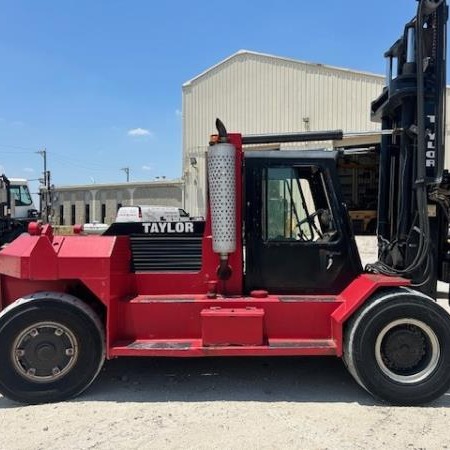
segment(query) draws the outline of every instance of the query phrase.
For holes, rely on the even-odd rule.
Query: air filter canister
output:
[[[213,251],[222,254],[228,254],[236,251],[236,204],[235,206],[236,186],[235,167],[236,149],[231,143],[219,143],[209,147],[208,154],[208,175],[209,187],[210,209],[212,228]]]

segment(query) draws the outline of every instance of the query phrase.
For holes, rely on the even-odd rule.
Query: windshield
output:
[[[11,185],[10,189],[11,193],[11,198],[15,200],[15,206],[28,206],[32,204],[32,199],[27,185]]]

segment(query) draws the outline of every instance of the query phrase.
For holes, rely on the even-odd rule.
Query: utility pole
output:
[[[44,165],[43,177],[43,181],[44,191],[44,201],[42,201],[42,191],[40,194],[40,210],[41,216],[44,220],[45,224],[49,222],[51,198],[50,200],[50,171],[47,170],[47,152],[45,148],[45,149],[35,152],[43,157]],[[44,211],[41,210],[44,209]]]
[[[130,174],[130,169],[129,167],[125,167],[120,169],[125,172],[126,176],[126,181],[129,182]]]

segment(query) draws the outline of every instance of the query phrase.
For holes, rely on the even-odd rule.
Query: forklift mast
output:
[[[389,275],[398,275],[411,279],[413,286],[435,298],[438,280],[449,281],[448,257],[449,175],[444,169],[445,153],[446,48],[446,26],[448,10],[445,0],[419,0],[416,18],[406,24],[402,37],[395,42],[385,54],[387,62],[386,85],[381,95],[371,103],[372,120],[381,122],[382,130],[379,176],[378,224],[377,228],[379,255],[378,262],[368,266],[368,270]]]

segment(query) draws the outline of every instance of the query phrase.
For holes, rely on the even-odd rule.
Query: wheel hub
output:
[[[382,348],[384,361],[387,366],[392,369],[402,370],[411,369],[417,366],[426,354],[426,343],[425,338],[418,328],[407,324],[406,326],[397,328],[387,335]]]
[[[409,384],[419,382],[430,376],[432,372],[436,369],[440,356],[440,346],[439,341],[434,331],[426,324],[420,320],[409,318],[404,318],[393,321],[384,327],[380,332],[376,340],[375,347],[375,354],[376,360],[382,372],[393,381]]]
[[[77,341],[73,333],[66,327],[60,324],[53,322],[40,322],[22,331],[15,340],[12,349],[14,366],[17,372],[29,381],[38,382],[44,382],[53,381],[64,376],[76,362],[78,355],[78,346]]]
[[[41,361],[49,361],[54,358],[55,358],[56,354],[56,349],[54,345],[50,345],[45,343],[41,345],[36,350],[36,354],[37,358]]]

